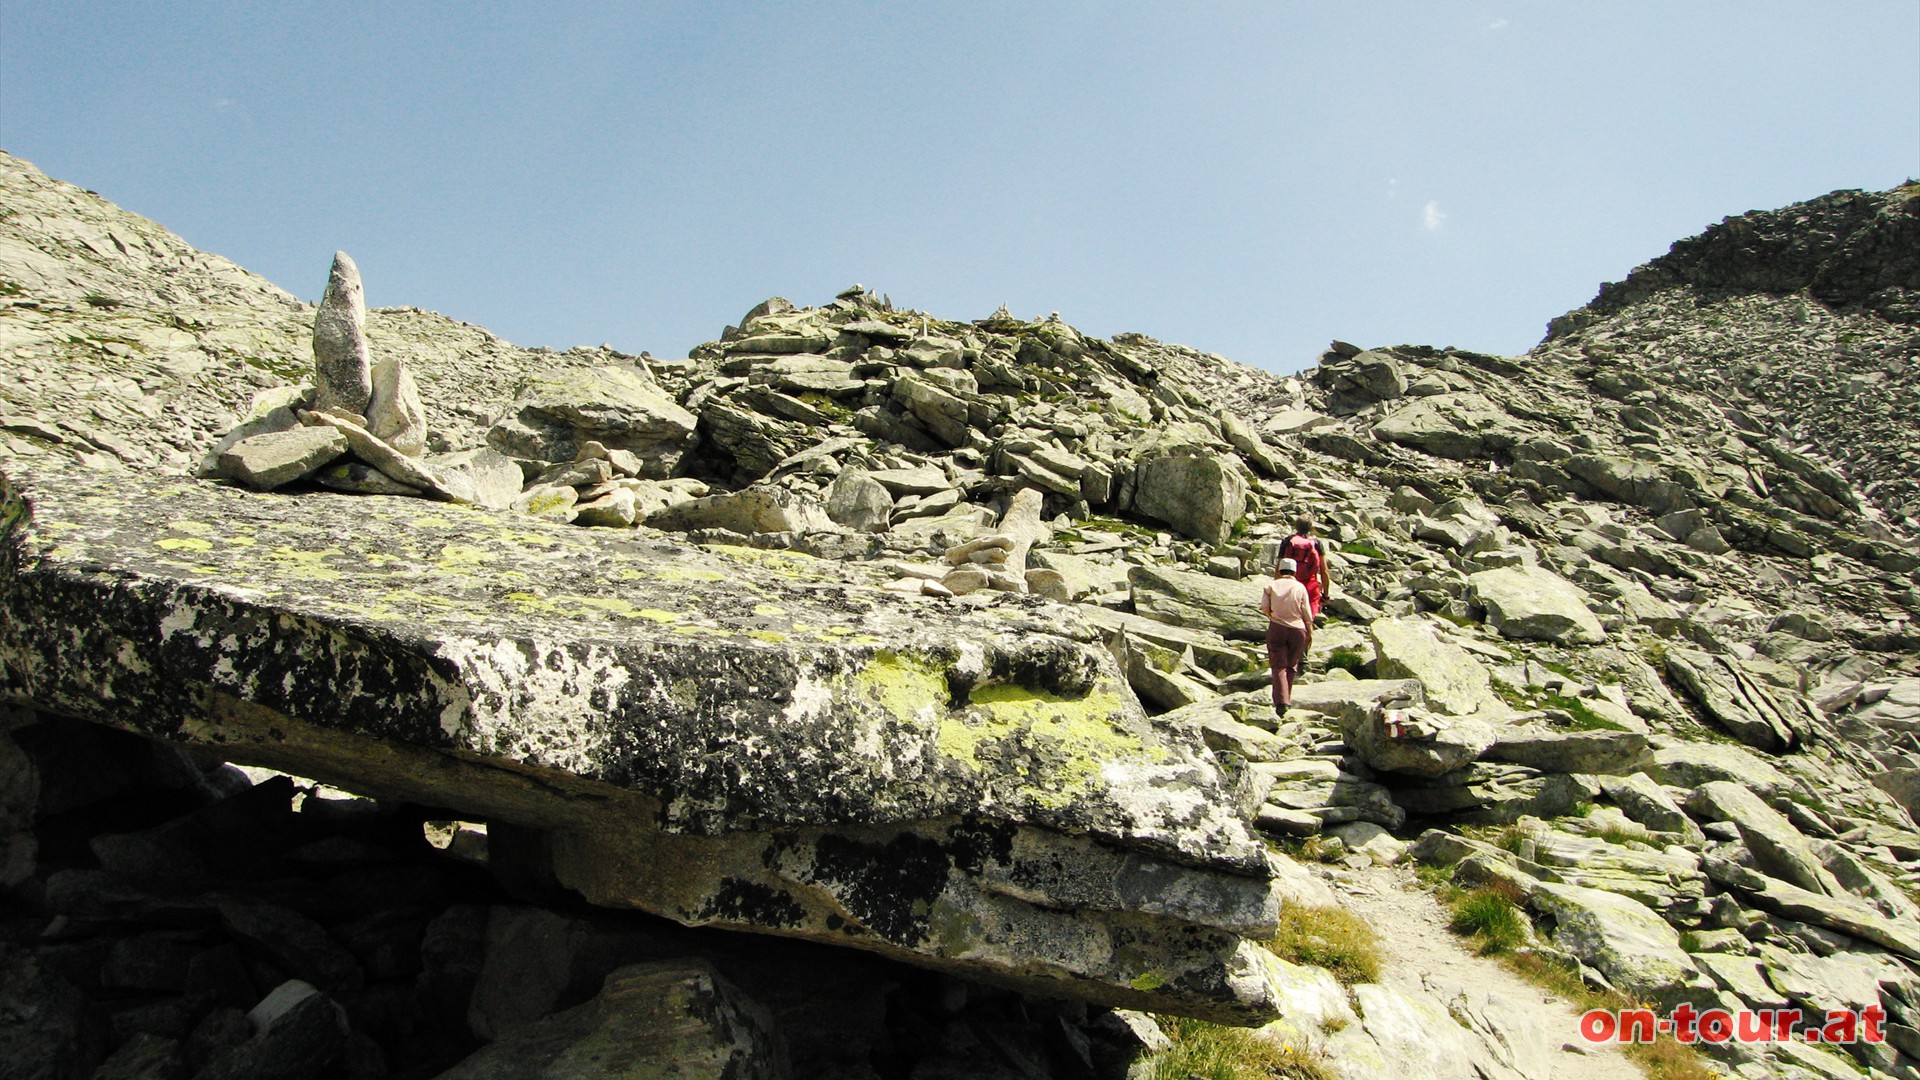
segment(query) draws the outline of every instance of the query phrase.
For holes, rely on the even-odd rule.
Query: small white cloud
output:
[[[1510,21],[1505,18],[1497,18],[1488,25],[1487,29],[1492,32],[1502,31],[1510,25]]]
[[[1396,198],[1399,193],[1399,187],[1400,183],[1397,178],[1390,178],[1387,183],[1387,197],[1390,199]]]
[[[1428,200],[1423,209],[1423,227],[1431,232],[1441,228],[1448,215],[1441,211],[1436,200]]]

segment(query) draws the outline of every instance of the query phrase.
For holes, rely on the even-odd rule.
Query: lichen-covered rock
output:
[[[1748,745],[1765,751],[1778,752],[1794,747],[1815,719],[1802,697],[1768,686],[1743,670],[1737,661],[1688,649],[1674,648],[1667,652],[1666,665],[1669,675],[1717,722]]]
[[[963,612],[881,591],[882,571],[781,553],[685,547],[648,535],[567,529],[474,509],[328,495],[269,501],[230,488],[17,464],[7,471],[0,691],[56,712],[80,713],[155,736],[218,744],[223,754],[374,793],[463,810],[546,832],[555,875],[600,903],[629,904],[678,918],[836,941],[1060,995],[1244,1021],[1271,1015],[1271,997],[1242,937],[1265,933],[1275,918],[1267,854],[1238,813],[1235,786],[1203,746],[1149,724],[1092,629],[1027,615],[1019,603]]]
[[[836,477],[827,494],[826,512],[835,523],[857,531],[882,531],[891,523],[895,500],[884,486],[859,469],[845,469]]]
[[[1384,441],[1410,446],[1447,459],[1466,460],[1503,456],[1528,433],[1508,413],[1478,393],[1445,393],[1434,396],[1417,398],[1399,405],[1372,427],[1373,436]]]

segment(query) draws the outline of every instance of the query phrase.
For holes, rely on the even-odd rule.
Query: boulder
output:
[[[1659,914],[1633,899],[1590,888],[1542,882],[1533,893],[1532,904],[1552,919],[1551,938],[1558,945],[1599,969],[1614,985],[1635,998],[1667,1009],[1684,1001],[1698,1001],[1712,987],[1680,945],[1678,934]]]
[[[1651,765],[1652,759],[1646,736],[1637,732],[1608,730],[1556,731],[1533,727],[1502,726],[1483,755],[1485,760],[1523,765],[1545,772],[1576,773],[1591,775],[1610,775],[1631,773]]]
[[[344,436],[353,455],[378,470],[397,483],[447,501],[470,502],[472,493],[454,490],[430,467],[402,453],[368,431],[359,423],[334,413],[310,411],[301,415],[302,422],[308,426],[330,428]]]
[[[511,506],[522,490],[524,474],[514,460],[489,447],[427,457],[424,462],[451,487],[470,490],[472,504],[492,509],[505,509]]]
[[[1459,460],[1478,460],[1505,455],[1526,432],[1506,411],[1479,393],[1461,392],[1418,397],[1397,405],[1371,429],[1375,439],[1404,445],[1441,457]]]
[[[1910,921],[1890,919],[1866,903],[1850,896],[1831,896],[1805,889],[1741,865],[1728,858],[1710,853],[1703,861],[1703,868],[1716,883],[1738,892],[1748,905],[1788,918],[1802,921],[1880,945],[1912,961],[1920,962],[1920,930],[1916,930]]]
[[[1772,798],[1796,789],[1788,777],[1764,758],[1740,746],[1715,743],[1693,743],[1675,742],[1657,748],[1651,776],[1662,783],[1684,788],[1695,788],[1714,780],[1727,780],[1743,786],[1765,798]]]
[[[1337,416],[1357,412],[1375,403],[1397,399],[1407,391],[1407,379],[1404,366],[1398,358],[1385,351],[1366,350],[1350,356],[1325,355],[1312,376],[1328,393],[1329,409]]]
[[[940,607],[879,589],[883,569],[749,549],[693,548],[647,532],[608,538],[522,519],[474,543],[488,513],[391,500],[267,500],[233,488],[104,473],[39,461],[9,464],[3,498],[11,507],[0,585],[0,693],[43,709],[188,743],[216,745],[224,759],[274,768],[374,797],[434,806],[502,825],[492,851],[602,906],[638,908],[682,922],[832,941],[1040,994],[1246,1023],[1270,1020],[1275,1006],[1250,939],[1272,933],[1278,911],[1265,847],[1238,813],[1238,784],[1200,743],[1151,725],[1105,650],[1017,607]],[[168,550],[171,537],[199,540],[187,561]]]
[[[259,434],[240,440],[219,453],[213,473],[257,491],[267,491],[310,475],[347,452],[348,442],[344,435],[331,429],[301,426],[288,430]]]
[[[1488,622],[1507,638],[1547,641],[1567,645],[1589,645],[1602,643],[1608,635],[1589,609],[1584,591],[1549,570],[1538,566],[1511,566],[1482,571],[1468,576],[1471,599],[1486,609]]]
[[[715,528],[743,534],[786,532],[832,531],[838,528],[826,510],[818,501],[784,487],[768,485],[751,487],[736,492],[707,496],[673,504],[649,515],[645,522],[649,527],[671,531]]]
[[[1139,514],[1165,524],[1184,535],[1215,545],[1226,542],[1234,526],[1247,512],[1247,485],[1240,472],[1223,456],[1189,448],[1145,462],[1136,468],[1132,509]]]
[[[1677,647],[1667,650],[1666,665],[1669,675],[1714,720],[1745,743],[1760,750],[1777,753],[1793,748],[1817,718],[1803,697],[1765,684],[1744,670],[1738,662],[1728,658]]]
[[[1373,769],[1433,778],[1454,771],[1477,759],[1495,740],[1495,728],[1483,720],[1447,716],[1416,708],[1395,709],[1376,708],[1348,710],[1342,718],[1341,731],[1348,745]]]
[[[1130,566],[1127,577],[1135,611],[1142,616],[1177,626],[1212,631],[1231,638],[1265,641],[1267,618],[1259,609],[1260,592],[1269,579],[1262,577],[1241,581],[1230,581],[1205,574],[1146,565]]]
[[[1704,846],[1705,837],[1698,826],[1660,785],[1643,771],[1623,776],[1603,776],[1600,781],[1607,799],[1622,810],[1629,818],[1653,830],[1678,834],[1694,847]]]
[[[1712,781],[1699,786],[1688,801],[1688,809],[1698,821],[1729,821],[1737,827],[1743,842],[1752,856],[1754,869],[1807,890],[1831,896],[1845,892],[1824,866],[1808,841],[1785,816],[1764,803],[1758,796],[1743,786],[1725,781]]]
[[[1509,824],[1527,816],[1549,818],[1569,813],[1578,803],[1592,799],[1600,790],[1591,779],[1573,774],[1544,773],[1521,766],[1484,762],[1475,762],[1449,773],[1426,779],[1411,776],[1394,786],[1393,798],[1408,814],[1428,817],[1447,816],[1456,824]]]
[[[1493,692],[1490,673],[1472,654],[1446,640],[1426,620],[1390,617],[1375,620],[1367,627],[1376,655],[1375,671],[1383,679],[1415,679],[1421,684],[1426,702],[1436,711],[1457,716],[1504,717],[1508,709]]]
[[[828,490],[825,509],[828,516],[835,523],[860,532],[884,531],[891,521],[895,501],[884,486],[860,469],[848,468],[841,472]]]
[[[596,441],[608,448],[628,450],[636,454],[645,467],[645,478],[662,479],[670,476],[691,445],[697,421],[658,386],[642,369],[629,366],[538,370],[523,380],[514,403],[487,434],[487,444],[509,456],[554,461],[574,461],[583,442]]]

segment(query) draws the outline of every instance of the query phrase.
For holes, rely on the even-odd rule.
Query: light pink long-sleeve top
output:
[[[1263,588],[1260,607],[1272,622],[1304,630],[1311,626],[1312,615],[1310,601],[1305,587],[1291,576],[1283,576],[1272,581]]]

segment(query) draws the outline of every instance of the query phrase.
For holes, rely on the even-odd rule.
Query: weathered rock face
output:
[[[423,516],[420,504],[316,497],[277,503],[210,486],[22,469],[9,476],[4,693],[40,707],[221,747],[230,756],[549,831],[556,875],[601,902],[639,906],[683,919],[825,938],[908,957],[1122,1002],[1162,1002],[1213,1015],[1255,1018],[1271,1006],[1240,934],[1257,934],[1274,919],[1265,853],[1233,812],[1230,784],[1202,748],[1174,740],[1145,721],[1104,651],[1019,608],[938,617],[861,583],[863,577],[805,557],[712,554],[640,538],[609,548],[519,518],[480,526],[479,510]],[[972,929],[985,919],[1012,936],[990,950]],[[1164,949],[1139,947],[1162,924]]]

